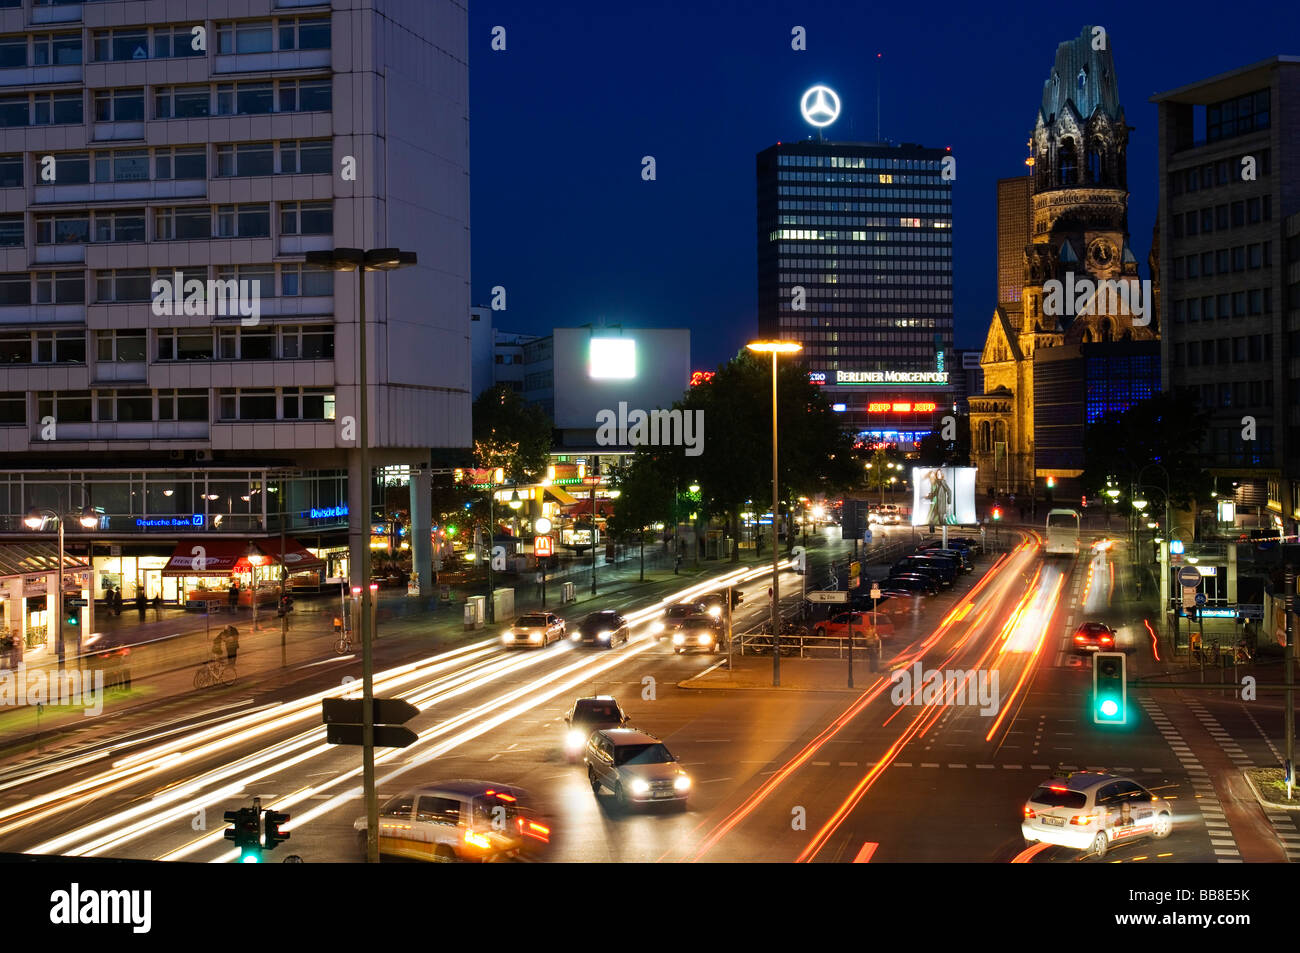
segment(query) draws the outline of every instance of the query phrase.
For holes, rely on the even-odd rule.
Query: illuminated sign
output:
[[[322,508],[311,508],[307,513],[308,518],[313,519],[320,519],[344,517],[348,515],[348,507],[345,503],[344,505]]]
[[[712,380],[715,375],[714,371],[694,371],[691,375],[688,385],[694,387]]]
[[[842,403],[836,403],[832,405],[832,410],[835,412],[845,412],[847,408],[846,404]]]
[[[816,85],[807,90],[801,99],[800,109],[805,121],[814,126],[821,128],[829,125],[837,119],[841,108],[839,97],[832,89],[823,85]]]
[[[142,528],[175,527],[200,527],[204,525],[204,514],[193,514],[189,515],[146,519],[138,517],[135,521],[135,525]]]
[[[949,374],[945,371],[853,371],[837,370],[835,383],[843,385],[916,384],[930,384],[947,385]]]
[[[595,380],[624,380],[636,378],[636,355],[635,338],[591,338],[589,346],[589,377]]]
[[[827,379],[825,372],[811,371],[813,372],[809,372],[809,382],[815,385],[824,385]]]
[[[888,413],[892,412],[905,413],[912,413],[933,412],[937,406],[935,402],[879,401],[873,401],[868,404],[867,409],[869,413]]]
[[[553,537],[546,535],[537,535],[534,540],[534,554],[539,557],[548,557],[553,556]]]

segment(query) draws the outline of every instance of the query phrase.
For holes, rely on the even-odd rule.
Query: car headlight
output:
[[[698,643],[703,645],[704,644],[710,644],[712,641],[712,636],[707,634],[698,636]]]
[[[663,632],[665,628],[665,625],[663,621],[655,621],[651,626],[651,632],[657,634]]]
[[[679,645],[685,643],[685,637],[683,633],[678,632],[673,635],[672,641],[674,645]]]
[[[609,640],[612,636],[612,631],[603,631],[598,634],[598,640]]]
[[[582,747],[585,740],[585,736],[583,732],[579,730],[570,730],[566,736],[566,747],[571,750],[575,750]]]
[[[575,631],[571,636],[571,640],[576,641],[581,641],[581,631]]]
[[[638,778],[631,781],[629,787],[632,793],[636,795],[644,795],[650,792],[650,786],[648,782],[642,779]]]
[[[714,606],[709,607],[708,613],[711,617],[715,618],[719,618],[722,614],[722,610],[720,606]]]
[[[542,633],[535,632],[531,633],[529,637],[530,641],[540,641],[542,637]]]
[[[691,779],[686,775],[679,775],[674,782],[674,788],[678,791],[685,791],[689,789],[691,785]]]

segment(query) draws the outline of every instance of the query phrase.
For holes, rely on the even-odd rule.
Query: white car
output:
[[[679,765],[676,758],[659,739],[634,729],[615,728],[594,731],[588,740],[584,758],[588,767],[588,779],[594,794],[598,795],[602,786],[612,791],[620,807],[625,809],[633,803],[643,803],[660,800],[685,804],[691,788],[691,779]]]
[[[566,621],[551,613],[536,612],[526,614],[518,618],[502,635],[502,642],[505,647],[521,646],[544,647],[554,641],[564,640],[566,633]]]
[[[1051,778],[1041,784],[1025,804],[1022,834],[1028,843],[1042,842],[1090,852],[1102,859],[1111,845],[1145,836],[1163,840],[1172,831],[1173,815],[1170,803],[1130,779],[1099,772],[1075,772],[1066,777]]]

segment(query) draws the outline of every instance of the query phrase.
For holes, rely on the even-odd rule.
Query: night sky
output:
[[[494,315],[496,327],[538,334],[590,322],[692,329],[692,366],[710,368],[733,355],[756,331],[755,153],[777,141],[808,137],[797,103],[806,87],[825,82],[841,95],[842,112],[825,136],[842,142],[876,139],[876,53],[881,53],[881,132],[886,140],[952,148],[958,162],[953,201],[956,346],[980,347],[995,303],[995,180],[1025,173],[1026,145],[1058,42],[1077,36],[1087,23],[1104,26],[1111,40],[1121,100],[1131,127],[1129,166],[1131,243],[1145,278],[1156,206],[1156,111],[1148,96],[1280,54],[1300,54],[1300,12],[1259,5],[1095,3],[1087,14],[1077,5],[1009,4],[982,17],[955,3],[896,4],[716,2],[569,2],[473,0],[470,4],[470,105],[472,301],[487,305],[494,285],[507,288],[507,310]],[[791,50],[791,29],[806,27],[807,51]],[[640,178],[644,155],[656,157],[657,181]],[[506,52],[491,51],[492,29],[506,27]]]

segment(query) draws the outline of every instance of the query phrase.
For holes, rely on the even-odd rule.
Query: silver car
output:
[[[519,617],[502,635],[502,645],[507,648],[518,646],[537,647],[544,647],[554,641],[563,640],[566,634],[566,621],[552,613],[534,612]]]
[[[664,744],[657,738],[635,729],[611,728],[593,732],[587,742],[584,758],[588,767],[588,777],[594,794],[598,795],[602,786],[612,791],[619,805],[625,808],[632,803],[671,801],[685,803],[691,787],[691,779]]]
[[[1114,844],[1146,836],[1159,840],[1169,836],[1173,826],[1173,810],[1170,803],[1131,779],[1098,772],[1081,771],[1043,781],[1025,804],[1022,833],[1027,843],[1043,842],[1090,852],[1100,860]]]

